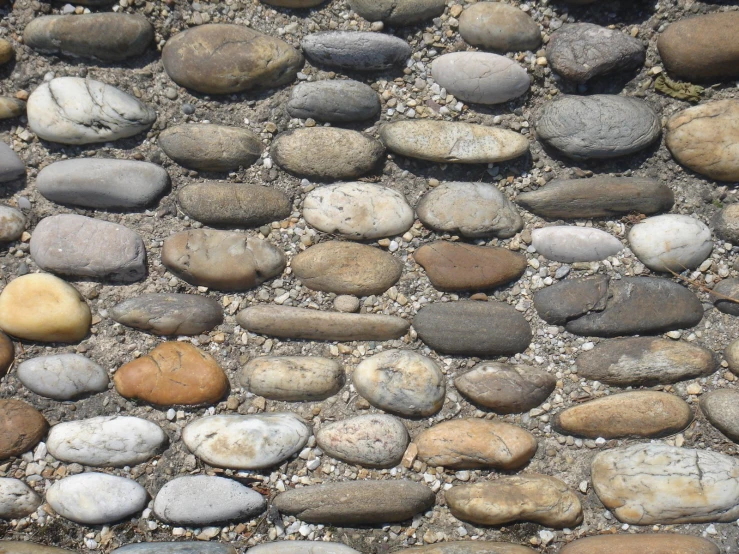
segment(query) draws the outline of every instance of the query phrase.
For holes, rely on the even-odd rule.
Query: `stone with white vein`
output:
[[[696,269],[709,256],[713,248],[711,229],[701,221],[691,216],[678,214],[667,214],[648,218],[634,226],[630,232],[628,237],[631,249],[640,261],[649,268],[655,271],[680,273],[687,269]]]
[[[109,378],[105,369],[90,359],[78,354],[66,353],[53,355],[36,357],[25,361],[18,366],[17,377],[27,388],[39,395],[58,400],[70,400],[90,393],[106,391],[109,383]]]
[[[621,242],[615,237],[601,230],[593,228],[572,226],[552,226],[532,230],[532,243],[538,253],[550,260],[566,263],[597,261],[603,260],[616,254],[624,248]]]
[[[0,478],[0,519],[14,519],[24,517],[35,511],[42,503],[41,497],[21,480],[12,478]]]

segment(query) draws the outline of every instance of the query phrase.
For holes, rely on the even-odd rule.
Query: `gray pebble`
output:
[[[325,80],[321,81],[300,83],[293,88],[287,107],[288,112],[293,118],[306,119],[311,118],[318,121],[335,122],[345,122],[362,121],[376,117],[380,113],[381,105],[377,93],[368,85],[352,80]]]
[[[106,391],[109,383],[108,373],[101,366],[89,359],[79,354],[67,353],[32,358],[21,363],[17,370],[17,377],[26,387],[38,395],[59,400],[70,400],[90,393]]]
[[[390,35],[368,32],[344,31],[332,31],[306,35],[301,44],[307,58],[316,64],[356,71],[380,71],[389,69],[395,66],[403,66],[411,54],[411,49],[407,42],[399,38]]]

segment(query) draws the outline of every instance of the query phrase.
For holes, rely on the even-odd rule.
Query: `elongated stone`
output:
[[[289,402],[323,400],[336,394],[343,386],[345,379],[344,371],[340,364],[333,360],[316,356],[268,356],[252,359],[244,366],[239,375],[240,382],[249,391],[257,395],[270,399]]]
[[[205,171],[229,171],[252,165],[261,155],[263,148],[260,138],[250,130],[238,127],[210,124],[184,124],[168,128],[159,135],[158,142],[165,154],[182,166]]]
[[[18,379],[28,388],[39,395],[59,400],[70,400],[88,394],[108,390],[109,378],[105,369],[93,361],[79,354],[66,353],[54,355],[37,357],[25,361],[18,366],[17,373]]]
[[[301,82],[292,89],[290,99],[287,104],[286,109],[292,117],[302,119],[314,118],[313,120],[339,123],[361,121],[374,118],[380,113],[381,105],[377,94],[369,85],[351,80],[325,80],[313,82]]]
[[[27,541],[0,541],[0,554],[73,554],[73,551],[65,549],[49,546]]]
[[[42,503],[41,497],[21,480],[10,478],[0,478],[0,519],[18,519],[29,515],[35,511]],[[3,542],[0,542],[0,552],[3,552]]]
[[[577,540],[564,546],[559,554],[646,554],[720,554],[719,548],[709,540],[698,537],[673,533],[640,533],[634,534],[607,535],[587,537]]]
[[[359,552],[343,544],[323,541],[279,541],[260,544],[248,550],[249,554],[303,554],[307,550],[312,554],[360,554]]]
[[[25,164],[18,156],[13,149],[4,142],[0,142],[0,182],[5,182],[12,181],[25,176],[26,172]]]
[[[479,540],[459,541],[441,542],[427,545],[408,548],[402,550],[403,554],[534,554],[535,551],[525,546],[506,542],[495,542]]]
[[[370,32],[348,31],[330,31],[310,34],[301,41],[301,46],[307,58],[315,64],[355,71],[376,71],[387,70],[404,64],[411,54],[411,49],[406,41],[392,35]]]
[[[179,294],[165,294],[146,294],[126,300],[110,309],[110,317],[119,323],[158,335],[166,336],[173,335],[198,335],[214,328],[223,321],[223,309],[215,299],[197,295]]]
[[[395,26],[411,25],[441,15],[444,11],[445,4],[443,0],[349,0],[349,5],[355,12],[368,21],[382,21]]]
[[[532,244],[541,255],[550,260],[566,263],[580,262],[599,261],[615,255],[623,249],[621,242],[615,237],[599,229],[573,226],[552,226],[532,230]]]
[[[216,542],[192,541],[180,541],[176,542],[143,542],[130,544],[113,550],[116,554],[236,554],[236,550],[231,544]]]
[[[0,96],[0,120],[15,118],[25,114],[26,112],[26,104],[24,101],[11,97]]]
[[[465,42],[485,50],[501,52],[535,51],[541,43],[541,30],[535,21],[525,12],[514,6],[500,2],[478,2],[467,6],[459,18],[459,32]]]

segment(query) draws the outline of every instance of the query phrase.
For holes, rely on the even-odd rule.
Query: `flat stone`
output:
[[[24,540],[25,541],[0,541],[0,554],[71,554],[74,552],[69,550],[35,543]]]
[[[251,289],[280,274],[286,266],[285,254],[269,242],[234,232],[199,229],[174,234],[165,240],[161,255],[162,263],[174,274],[181,279],[193,285],[204,286],[221,291],[243,291]]]
[[[32,514],[42,503],[41,497],[21,480],[10,478],[0,478],[0,519],[4,519],[8,520],[21,518]],[[0,542],[0,552],[2,551],[4,542]]]
[[[544,105],[536,122],[536,131],[539,139],[568,158],[577,159],[608,159],[632,154],[644,149],[653,143],[659,137],[661,130],[660,119],[650,105],[641,99],[614,95],[593,95],[589,96],[562,96]]]
[[[26,223],[26,219],[21,211],[9,206],[0,205],[0,242],[5,243],[15,241],[19,239],[25,229]]]
[[[363,72],[388,70],[396,66],[402,67],[411,55],[411,49],[406,41],[391,35],[371,32],[349,31],[330,31],[308,34],[301,42],[301,46],[307,58],[316,65]]]
[[[80,158],[55,162],[41,169],[36,178],[36,188],[48,200],[65,205],[105,209],[136,209],[149,206],[169,188],[170,179],[166,171],[161,167],[152,163],[130,160],[94,158]]]
[[[181,294],[153,293],[131,298],[120,303],[109,310],[110,317],[118,323],[157,335],[163,336],[182,335],[198,335],[209,331],[223,322],[223,310],[220,304],[215,299],[197,295]]]
[[[389,468],[397,466],[401,461],[409,442],[408,432],[402,420],[391,415],[381,414],[366,414],[323,425],[316,433],[316,444],[325,454],[351,465],[357,465],[373,468]]]
[[[680,273],[688,269],[696,269],[710,254],[713,248],[711,229],[701,221],[691,216],[676,214],[666,214],[645,219],[633,227],[629,233],[628,237],[631,250],[644,265],[656,272],[673,272]]]
[[[311,7],[318,6],[326,0],[261,0],[263,3],[274,6],[292,8],[303,9]]]
[[[377,167],[386,151],[378,140],[356,131],[332,127],[315,127],[311,128],[300,128],[278,135],[273,142],[271,149],[271,157],[279,167],[298,176],[321,181],[354,179],[363,176]]]
[[[333,524],[351,527],[405,521],[431,508],[435,501],[435,496],[429,488],[422,484],[407,480],[365,480],[363,481],[335,482],[293,489],[278,495],[273,502],[273,506],[282,513],[309,523]]]
[[[465,42],[482,49],[503,52],[536,51],[542,41],[540,28],[532,18],[525,12],[511,5],[498,2],[479,2],[467,6],[458,19],[459,23],[459,32]]]
[[[418,450],[418,459],[430,466],[457,469],[487,469],[512,470],[521,468],[533,457],[537,449],[537,442],[533,435],[517,426],[506,423],[481,419],[455,419],[439,423],[421,432],[414,440]]]
[[[730,99],[711,102],[683,110],[670,118],[666,125],[666,143],[671,153],[679,163],[700,174],[719,181],[735,181],[739,180],[739,116],[739,100]],[[739,69],[739,58],[736,65]]]
[[[566,280],[536,292],[534,296],[534,306],[541,318],[553,325],[563,325],[569,332],[580,335],[606,337],[637,334],[652,334],[693,327],[701,321],[704,310],[698,298],[688,288],[667,279],[644,277],[629,277],[611,281],[606,275]]]
[[[27,115],[30,128],[41,139],[57,143],[78,145],[113,141],[118,139],[131,137],[149,129],[157,118],[156,111],[120,89],[95,80],[75,77],[61,77],[43,83],[30,96],[27,103]]]
[[[30,243],[31,256],[36,264],[43,270],[63,275],[109,280],[128,283],[138,281],[146,277],[146,249],[142,239],[135,231],[118,224],[74,214],[59,214],[42,219],[35,228]]]
[[[475,404],[491,410],[499,414],[524,413],[542,404],[554,390],[556,383],[556,379],[552,374],[524,365],[511,365],[493,362],[483,362],[474,366],[472,370],[459,376],[454,379],[454,384],[457,390]]]
[[[458,541],[442,542],[403,549],[404,554],[535,554],[535,551],[530,548],[512,543],[502,542],[494,542],[481,540],[469,541]]]
[[[260,469],[269,468],[280,464],[301,450],[306,444],[311,432],[301,419],[291,413],[270,413],[257,415],[222,415],[200,418],[187,425],[182,433],[182,440],[190,451],[209,465],[232,469]]]
[[[739,77],[739,46],[733,38],[739,25],[739,13],[731,12],[716,13],[684,18],[669,25],[659,36],[657,43],[659,54],[668,72],[677,77],[692,81],[730,79]]]
[[[643,525],[721,522],[734,522],[739,515],[739,462],[731,456],[710,451],[675,447],[656,443],[613,448],[600,452],[593,458],[591,470],[593,487],[601,502],[620,522],[637,525]]]
[[[291,117],[301,119],[311,118],[317,121],[340,123],[363,121],[374,118],[379,114],[381,107],[378,95],[369,85],[353,80],[325,80],[313,82],[301,82],[293,88],[286,108]]]
[[[336,394],[343,387],[345,380],[344,370],[337,361],[317,356],[266,356],[249,360],[239,373],[239,380],[243,387],[250,392],[268,399],[289,402],[310,402],[327,399]]]
[[[352,242],[328,241],[310,247],[293,258],[291,264],[294,275],[309,289],[340,294],[350,294],[358,296],[380,295],[399,281],[402,271],[402,264],[388,252],[372,246]]]
[[[739,391],[732,389],[716,389],[701,396],[700,405],[701,410],[711,424],[719,430],[731,440],[735,442],[739,442]]]
[[[533,213],[542,217],[554,219],[583,219],[601,217],[620,217],[634,212],[648,215],[670,210],[674,203],[674,194],[668,186],[655,180],[644,178],[612,177],[602,176],[583,179],[557,179],[532,192],[520,194],[516,197],[516,203]]]
[[[0,333],[0,378],[6,375],[15,358],[15,354],[13,342],[8,336],[1,332]]]
[[[38,357],[29,359],[23,362],[18,366],[16,375],[23,385],[38,395],[58,400],[71,400],[92,393],[107,391],[109,378],[105,369],[90,359],[78,354],[66,353]]]
[[[145,508],[148,500],[148,495],[145,489],[134,480],[122,477],[100,473],[83,473],[64,478],[54,483],[46,492],[46,500],[55,512],[66,519],[85,525],[98,525],[116,522],[129,517]]]
[[[25,45],[37,51],[49,54],[64,54],[76,57],[95,58],[105,61],[119,61],[144,54],[154,40],[154,28],[145,16],[138,14],[109,13],[91,13],[80,15],[52,15],[35,17],[26,25],[23,35],[23,41]]]
[[[123,365],[114,373],[114,383],[117,391],[122,397],[137,399],[160,406],[183,405],[199,405],[216,403],[224,397],[229,387],[228,379],[216,360],[209,354],[186,342],[166,342],[158,345],[148,354]]]
[[[578,376],[610,385],[623,387],[636,386],[650,387],[660,384],[669,384],[711,375],[716,369],[716,359],[711,351],[698,345],[685,342],[653,337],[633,337],[600,342],[592,350],[579,354],[576,365]]]
[[[207,124],[184,124],[167,128],[158,136],[158,144],[167,156],[182,166],[193,169],[207,171],[224,172],[236,170],[240,167],[248,167],[260,158],[263,148],[260,138],[248,129],[223,125]]]
[[[25,115],[26,111],[26,103],[23,101],[16,98],[0,96],[0,119],[5,120]]]
[[[735,316],[739,315],[739,279],[724,279],[717,284],[713,289],[711,296],[712,301],[719,311]]]
[[[113,550],[116,554],[236,554],[236,550],[231,544],[216,542],[192,541],[180,541],[176,542],[143,542],[130,544]]]
[[[407,120],[383,124],[380,129],[380,137],[388,149],[402,156],[441,163],[457,163],[474,164],[495,163],[520,157],[528,152],[529,144],[525,136],[510,130],[467,123],[425,120]]]
[[[153,510],[157,517],[167,524],[200,527],[212,524],[238,520],[243,522],[252,518],[265,510],[267,504],[265,498],[259,493],[234,480],[222,477],[203,475],[190,475],[176,478],[166,483],[157,493],[154,503]]]
[[[413,210],[402,193],[391,188],[371,183],[356,182],[321,186],[308,193],[303,202],[303,215],[307,223],[323,232],[352,240],[373,240],[378,238],[403,235],[412,226],[415,218]]]
[[[285,541],[272,542],[264,543],[248,549],[248,554],[303,554],[308,551],[312,554],[360,554],[359,552],[343,544],[323,541]]]
[[[69,463],[78,463],[86,466],[101,467],[114,467],[133,466],[148,460],[162,450],[167,442],[167,436],[157,424],[141,418],[124,416],[100,416],[87,419],[59,423],[51,428],[46,443],[49,453],[57,459]]]
[[[615,553],[624,554],[643,554],[647,552],[651,554],[720,554],[719,548],[709,540],[703,538],[673,533],[641,533],[637,534],[628,534],[593,536],[580,539],[566,545],[561,549],[560,554],[611,554]]]
[[[730,370],[734,373],[739,375],[739,339],[736,339],[729,344],[726,348],[724,352],[724,356],[728,364]]]
[[[399,415],[410,417],[423,417],[432,415],[441,410],[445,397],[445,380],[440,368],[433,360],[409,350],[386,350],[365,359],[357,366],[352,377],[353,383],[358,393],[375,407]]]
[[[241,25],[217,24],[207,24],[194,27],[178,33],[168,40],[162,51],[162,62],[169,77],[179,85],[206,94],[229,94],[254,89],[266,89],[275,88],[292,82],[303,65],[304,59],[300,52],[284,41]]]
[[[445,7],[445,0],[349,0],[348,3],[352,10],[365,19],[372,22],[381,21],[394,26],[412,25],[419,22],[432,19],[443,14]]]
[[[419,310],[413,320],[413,326],[419,337],[426,345],[440,353],[466,356],[485,357],[514,355],[527,349],[532,339],[531,329],[524,317],[511,306],[502,302],[486,302],[461,301],[457,302],[427,304]]]
[[[409,322],[399,317],[385,315],[326,312],[310,309],[284,306],[271,305],[267,306],[253,306],[242,311],[237,316],[237,321],[242,328],[251,332],[285,338],[315,340],[324,340],[346,342],[363,340],[374,341],[392,340],[402,337],[410,328]],[[2,304],[2,298],[0,294],[0,307]]]
[[[615,255],[623,249],[621,242],[615,237],[599,229],[573,226],[551,226],[532,230],[532,244],[538,253],[547,259],[565,263],[599,261]]]
[[[432,75],[437,84],[461,101],[486,105],[500,104],[519,97],[528,91],[530,84],[530,78],[526,70],[512,59],[496,54],[480,52],[454,52],[437,57],[431,64]]]
[[[25,176],[26,172],[25,164],[12,149],[12,148],[3,142],[0,142],[0,182],[6,182],[15,180]]]
[[[89,307],[76,289],[64,281],[49,274],[37,273],[24,275],[9,282],[0,295],[0,329],[12,336],[25,340],[45,342],[79,342],[88,334],[91,323],[91,313]]]
[[[714,216],[711,222],[711,226],[718,237],[724,241],[734,244],[739,244],[739,204],[730,204],[718,211]]]
[[[583,519],[582,506],[576,493],[560,480],[553,477],[533,473],[502,477],[496,480],[465,485],[455,486],[445,492],[446,501],[453,516],[464,521],[480,525],[502,525],[515,522],[530,522],[553,528],[571,528],[580,524]]]

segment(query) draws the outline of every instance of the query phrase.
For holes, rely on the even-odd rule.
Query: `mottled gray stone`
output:
[[[303,39],[301,45],[307,58],[315,64],[355,71],[378,71],[390,69],[394,66],[403,66],[411,54],[411,49],[407,42],[399,38],[387,34],[353,31],[331,31],[309,34]]]
[[[459,33],[467,43],[485,50],[502,52],[535,51],[541,43],[541,32],[539,27],[529,14],[514,6],[500,2],[478,2],[467,6],[459,18]]]
[[[366,414],[323,425],[316,434],[317,445],[326,454],[343,462],[374,468],[386,468],[393,467],[400,463],[409,442],[409,435],[405,426],[399,418],[385,414]]]
[[[222,172],[235,170],[241,167],[248,167],[261,157],[263,146],[260,138],[250,130],[238,127],[210,124],[184,124],[168,128],[159,135],[158,143],[167,156],[184,167],[200,170]]]
[[[713,293],[711,298],[715,305],[721,312],[736,316],[739,316],[739,279],[733,278],[731,279],[725,279],[719,282],[713,289]],[[734,301],[728,299],[734,299]]]
[[[381,107],[378,95],[369,85],[351,80],[324,80],[315,82],[303,82],[294,87],[286,107],[288,112],[293,118],[306,119],[311,118],[318,121],[340,123],[369,120],[375,117],[379,114]]]
[[[12,478],[0,478],[0,519],[16,519],[24,517],[32,513],[41,505],[42,501],[41,497],[21,480]],[[2,551],[2,543],[0,543],[0,551]]]
[[[710,254],[713,248],[711,232],[708,226],[698,219],[687,215],[677,214],[666,214],[645,219],[632,227],[628,236],[629,244],[632,251],[645,266],[656,272],[672,272],[681,273],[687,269],[696,269]]]
[[[601,230],[594,228],[571,226],[551,226],[532,230],[532,244],[539,254],[550,260],[566,263],[580,262],[599,261],[615,255],[623,249],[621,242],[615,237]]]
[[[158,335],[197,335],[211,330],[223,321],[223,310],[221,306],[215,299],[197,295],[181,294],[154,293],[143,295],[126,300],[110,309],[110,317],[119,323]]]
[[[731,204],[718,211],[712,219],[711,225],[717,236],[724,241],[728,242],[735,245],[739,245],[739,204]]]
[[[25,164],[12,149],[12,148],[3,142],[0,142],[0,182],[8,182],[25,176]]]
[[[306,541],[298,540],[294,541],[286,540],[276,542],[269,542],[258,545],[248,550],[248,554],[355,554],[360,554],[359,552],[343,544],[323,541]]]
[[[0,205],[0,243],[12,242],[19,239],[25,229],[26,223],[26,219],[22,212],[9,206]]]
[[[709,392],[701,396],[700,405],[702,411],[713,426],[720,430],[725,435],[734,442],[739,442],[739,391],[732,389],[718,389]]]
[[[358,15],[371,22],[380,21],[399,26],[410,25],[439,16],[444,12],[445,0],[349,0],[349,5]]]
[[[80,354],[66,353],[32,358],[21,363],[17,370],[17,377],[26,387],[38,395],[59,400],[70,400],[94,392],[101,392],[107,390],[109,382],[108,373],[98,364]]]
[[[131,544],[112,550],[117,554],[236,554],[236,550],[231,544],[215,542],[193,541],[180,541],[176,542],[143,542]]]

